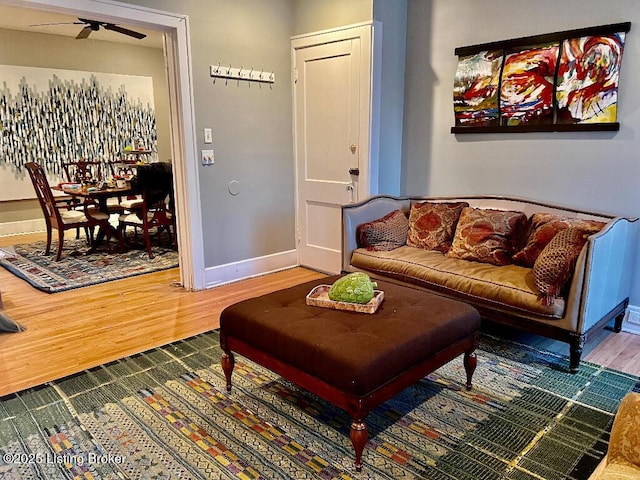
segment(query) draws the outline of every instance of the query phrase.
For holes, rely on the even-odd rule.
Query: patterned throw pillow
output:
[[[392,250],[406,244],[409,223],[404,213],[399,210],[396,210],[377,220],[359,225],[356,230],[357,237],[359,246],[370,250],[385,251]]]
[[[542,251],[535,262],[533,269],[535,284],[539,292],[539,298],[547,305],[551,305],[556,297],[561,295],[563,288],[573,273],[577,259],[589,236],[589,232],[577,227],[569,227],[558,232]]]
[[[463,209],[460,216],[451,248],[447,254],[448,257],[470,260],[497,265],[504,265],[509,264],[521,233],[526,226],[527,219],[525,214],[520,212],[473,208],[468,207]]]
[[[577,227],[582,229],[591,233],[597,233],[605,226],[605,222],[566,217],[550,213],[534,213],[531,218],[531,229],[525,247],[513,256],[513,262],[526,267],[533,267],[536,260],[542,251],[546,246],[555,236],[560,231],[570,227]]]
[[[463,208],[468,207],[468,203],[464,202],[434,203],[426,202],[412,204],[409,217],[409,231],[407,241],[407,245],[430,250],[435,250],[443,252],[447,252],[451,246],[451,244],[457,223]]]

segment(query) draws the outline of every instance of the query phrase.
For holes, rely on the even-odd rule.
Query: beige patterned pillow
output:
[[[589,236],[589,232],[577,227],[569,227],[558,232],[542,251],[536,260],[533,269],[535,284],[539,292],[539,298],[547,305],[551,305],[556,297],[560,296],[564,287],[573,274],[577,259]]]
[[[433,203],[430,202],[412,203],[409,218],[409,231],[407,241],[407,245],[430,250],[434,250],[445,252],[449,250],[458,220],[463,208],[469,205],[465,202]]]
[[[356,230],[356,234],[359,246],[369,250],[386,251],[392,250],[406,244],[408,229],[408,221],[404,213],[399,210],[396,210],[379,219],[359,225]]]
[[[457,258],[499,265],[510,264],[512,255],[524,228],[526,228],[527,218],[525,214],[521,212],[465,207],[461,213],[455,233],[452,246],[447,255],[452,258]]]

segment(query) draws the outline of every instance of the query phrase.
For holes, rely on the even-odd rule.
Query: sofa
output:
[[[497,196],[426,197],[399,197],[378,195],[361,202],[342,206],[342,272],[362,271],[374,277],[414,286],[471,304],[479,311],[484,321],[505,325],[564,342],[569,343],[569,372],[577,373],[584,345],[590,334],[614,321],[614,330],[619,333],[628,303],[638,223],[636,218],[628,218],[548,204],[531,199]]]

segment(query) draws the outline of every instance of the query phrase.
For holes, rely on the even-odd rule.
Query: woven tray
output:
[[[318,285],[310,291],[306,298],[306,304],[308,305],[334,309],[341,310],[372,314],[375,313],[384,298],[384,292],[380,290],[374,290],[374,297],[366,304],[361,304],[345,302],[335,301],[328,299],[328,292],[331,286],[331,285]]]

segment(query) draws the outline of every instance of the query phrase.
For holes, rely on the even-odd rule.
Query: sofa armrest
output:
[[[640,468],[640,393],[628,393],[622,400],[616,414],[612,428],[607,458],[607,463],[620,463],[634,466]]]
[[[630,293],[630,287],[634,264],[634,251],[637,245],[637,219],[617,217],[608,223],[602,231],[589,237],[586,247],[587,252],[583,263],[578,263],[575,267],[583,269],[584,281],[582,288],[580,312],[576,331],[584,333],[613,310],[616,306],[627,301]]]
[[[386,196],[380,196],[372,197],[362,202],[342,206],[342,271],[349,271],[353,251],[358,248],[356,234],[358,225],[378,219],[395,210],[400,210],[407,212],[410,208],[411,201],[407,198],[402,198]]]

